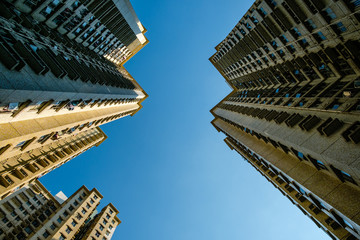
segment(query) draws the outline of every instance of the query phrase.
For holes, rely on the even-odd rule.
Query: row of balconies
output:
[[[91,81],[94,84],[104,84],[124,88],[134,89],[135,87],[131,81],[122,77],[120,73],[114,74],[96,66],[96,65],[91,66],[87,65],[84,61],[80,61],[74,58],[68,60],[59,54],[57,55],[49,49],[36,49],[34,52],[34,47],[31,47],[28,43],[24,43],[17,41],[12,46],[3,39],[2,43],[0,46],[0,51],[4,53],[1,58],[1,60],[8,69],[13,70],[21,70],[21,68],[25,66],[24,63],[25,61],[31,69],[37,74],[44,75],[50,71],[57,77],[60,78],[67,76],[72,80],[80,79],[85,82]]]
[[[38,74],[44,74],[51,70],[55,76],[60,78],[68,75],[70,79],[74,80],[80,77],[84,81],[91,81],[94,83],[104,84],[104,83],[121,86],[127,88],[134,88],[133,84],[129,81],[121,76],[118,71],[113,68],[110,72],[104,69],[97,64],[90,63],[88,64],[79,60],[69,58],[68,62],[61,54],[56,54],[50,49],[37,49],[31,48],[28,44],[24,44],[16,40],[11,39],[12,43],[10,44],[2,37],[1,42],[0,50],[3,54],[1,59],[5,66],[12,70],[19,70],[23,67],[25,62]],[[99,56],[95,54],[90,54],[92,61],[94,57],[99,58]],[[83,50],[81,48],[76,51],[81,51],[88,55],[90,53]],[[57,41],[63,42],[63,38],[56,38]],[[105,63],[111,65],[109,61],[101,59]],[[24,30],[14,29],[14,32],[21,31],[26,31]],[[11,34],[7,34],[7,38],[11,37]],[[92,66],[97,69],[93,71]],[[89,78],[89,72],[92,73]],[[43,40],[39,38],[41,42]],[[99,72],[101,72],[101,78]]]
[[[350,75],[360,72],[360,67],[358,58],[356,54],[360,49],[357,42],[348,41],[344,45],[340,44],[333,48],[327,48],[322,51],[318,51],[317,53],[312,53],[306,56],[296,58],[292,61],[288,61],[275,67],[263,66],[267,69],[262,70],[262,68],[256,69],[249,68],[249,71],[245,71],[243,75],[239,78],[240,82],[246,83],[252,81],[257,84],[258,87],[263,85],[258,81],[259,75],[263,75],[267,77],[271,77],[270,72],[277,72],[283,75],[285,82],[292,82],[291,79],[295,79],[299,82],[305,80],[312,80],[315,78],[322,78],[322,79],[333,76],[334,74],[339,75]],[[350,49],[354,49],[352,55]],[[273,79],[276,82],[280,79]],[[289,71],[291,74],[287,74]]]
[[[68,4],[59,3],[58,5],[51,7],[48,6],[44,8],[44,4],[37,4],[32,6],[32,10],[27,11],[24,7],[24,4],[18,3],[14,5],[24,13],[18,16],[14,16],[13,10],[14,6],[10,6],[4,11],[7,19],[13,18],[13,19],[27,28],[39,30],[39,26],[35,23],[38,21],[44,21],[47,19],[46,23],[50,28],[54,28],[58,27],[58,31],[62,34],[68,33],[69,38],[73,38],[71,32],[79,26],[83,24],[83,20],[87,19],[89,14],[87,9],[82,6],[80,10],[72,9],[75,11],[71,11],[68,7],[73,8],[73,6],[68,6]],[[69,23],[65,18],[62,22],[60,16],[61,15],[67,16],[68,19],[73,19],[70,21],[76,21],[71,16],[75,16],[79,19],[77,23],[73,25],[71,29],[68,28]],[[42,9],[51,9],[51,13],[47,13],[44,11],[40,11],[40,7]],[[96,49],[91,45],[88,47],[96,52],[100,49]],[[83,46],[89,45],[84,42]],[[70,16],[65,14],[69,14],[71,12]],[[79,6],[75,7],[79,9]],[[33,17],[36,19],[34,21]],[[42,25],[42,30],[44,30]],[[80,14],[80,17],[77,15]]]
[[[336,118],[328,118],[327,120],[323,121],[318,117],[314,115],[303,116],[302,114],[296,113],[290,113],[286,111],[282,111],[280,112],[275,110],[258,108],[240,106],[238,105],[232,105],[222,104],[218,107],[231,111],[236,112],[261,119],[271,122],[273,120],[278,124],[285,122],[287,126],[291,128],[297,125],[304,131],[309,131],[316,127],[317,127],[317,130],[320,134],[328,137],[340,130],[343,127],[344,123],[340,120]],[[359,135],[360,133],[360,129],[358,129],[358,125],[355,123],[345,130],[342,134],[346,141],[351,141],[356,144],[360,141]]]
[[[68,128],[64,129],[61,131],[53,132],[49,134],[44,135],[39,138],[34,137],[28,140],[23,141],[17,144],[14,148],[14,149],[18,149],[21,151],[23,151],[29,146],[37,139],[37,143],[39,143],[43,144],[50,139],[54,141],[60,139],[63,135],[68,134],[72,134],[76,131],[82,131],[85,127],[90,128],[91,126],[95,126],[126,116],[132,113],[133,111],[131,110],[129,111],[113,115],[93,121],[79,125],[75,126],[72,128]],[[3,147],[0,148],[0,155],[4,153],[13,146],[10,144],[8,144]],[[13,180],[7,180],[7,181],[1,179],[0,177],[0,184],[2,180],[3,181],[3,185],[7,185],[7,183],[5,182],[9,182]],[[97,136],[101,137],[101,133]]]
[[[262,98],[280,98],[278,97],[300,99],[305,97],[308,98],[312,98],[316,97],[321,98],[343,98],[350,99],[348,98],[356,99],[356,98],[360,91],[360,87],[357,86],[360,80],[353,76],[349,76],[344,78],[334,78],[328,79],[321,81],[319,80],[306,83],[294,84],[288,84],[277,87],[276,85],[271,88],[251,88],[238,92],[231,97],[232,100],[240,102],[258,102]],[[263,103],[262,99],[260,102]],[[251,98],[248,100],[246,99]],[[271,103],[272,101],[268,102]]]
[[[315,223],[319,227],[326,231],[321,225],[318,221],[325,225],[329,225],[333,230],[341,230],[334,233],[341,234],[345,234],[351,236],[347,232],[343,231],[345,228],[345,224],[340,225],[335,219],[332,215],[334,214],[338,215],[334,211],[330,211],[331,213],[326,213],[321,209],[324,209],[324,205],[318,200],[310,194],[308,194],[296,183],[285,176],[285,174],[276,169],[264,160],[248,149],[240,143],[235,140],[230,136],[228,136],[231,142],[238,148],[241,150],[236,150],[247,159],[252,166],[281,192],[285,196],[295,205],[306,215],[310,216]],[[329,221],[330,218],[334,221]],[[333,217],[329,217],[330,214]]]
[[[37,172],[42,171],[45,175],[44,171],[48,171],[57,162],[62,159],[66,158],[67,155],[73,154],[89,145],[101,137],[103,136],[99,132],[98,134],[89,136],[81,139],[70,146],[64,146],[63,148],[54,150],[54,151],[49,153],[43,157],[42,156],[38,157],[34,157],[32,161],[24,163],[22,167],[15,169],[8,174],[3,174],[0,178],[0,185],[5,189],[14,188],[14,185],[20,185],[28,178],[32,178]]]
[[[91,99],[85,100],[80,99],[78,100],[72,100],[58,101],[54,103],[54,100],[38,102],[37,105],[31,105],[32,102],[29,100],[25,102],[17,103],[13,102],[6,105],[0,108],[0,114],[10,114],[11,117],[15,117],[22,112],[26,110],[31,111],[36,111],[37,115],[47,109],[53,109],[57,112],[63,109],[67,109],[68,111],[72,111],[76,109],[83,109],[92,108],[95,106],[99,107],[102,106],[109,106],[122,104],[135,103],[139,101],[138,99],[134,98],[121,98],[119,99],[99,99],[95,100]],[[0,149],[0,155],[3,153],[1,152],[7,149]],[[46,138],[42,140],[45,142],[50,138]]]
[[[349,232],[348,226],[341,217],[337,214],[335,210],[327,209],[327,207],[311,194],[307,194],[301,187],[293,181],[290,181],[288,177],[283,173],[273,167],[263,159],[259,157],[253,152],[227,134],[231,142],[237,147],[241,149],[240,151],[258,171],[272,183],[275,187],[279,189],[282,194],[288,197],[291,202],[299,207],[302,212],[306,215],[308,215],[308,211],[312,216],[317,219],[315,222],[318,226],[322,228],[320,224],[316,221],[320,221],[324,226],[328,225],[334,230],[342,230],[340,231],[336,231],[333,233],[344,235],[348,237],[354,237],[353,234],[358,235],[354,230],[354,226]],[[297,201],[301,206],[301,207],[296,203]],[[343,231],[344,229],[348,232]],[[304,207],[306,211],[303,209]]]
[[[256,56],[252,53],[251,52],[251,57],[252,55],[255,61],[256,60],[258,61],[251,64],[254,64],[255,68],[256,69],[258,70],[267,65],[270,64],[268,60],[264,59],[267,60],[263,63],[259,60],[260,58],[257,60]],[[251,62],[251,58],[247,55],[250,54],[250,53],[243,53],[246,55],[242,56],[238,57],[234,57],[231,59],[244,59],[245,63],[247,57]],[[309,46],[308,41],[304,46],[303,41],[304,43],[303,39],[299,39],[301,40],[297,40],[301,46],[299,46],[303,48]],[[282,53],[278,54],[278,51],[276,52],[279,58],[283,58],[285,57],[287,59],[286,55],[282,54],[284,53],[284,50],[282,50]],[[230,79],[234,78],[239,74],[232,73],[228,73],[227,76],[231,78]],[[270,52],[268,51],[270,58],[274,59],[275,60],[276,58],[274,54],[274,52]],[[245,47],[246,50],[246,45],[243,44],[241,48],[237,49],[239,53],[240,50],[240,54],[242,52]],[[320,42],[324,40],[315,37],[318,37],[317,34],[313,34],[313,36],[318,40],[316,41]],[[253,70],[251,71],[255,70],[249,65],[247,65],[248,67],[246,68],[250,70],[250,73],[252,68]],[[276,51],[278,46],[276,43],[274,50],[275,51]],[[333,28],[337,31],[338,29],[337,25]],[[287,38],[285,44],[290,44]],[[261,52],[263,51],[258,49],[256,52]],[[260,44],[259,47],[263,46],[263,44]],[[257,66],[257,64],[259,61],[259,66]],[[263,33],[259,36],[264,35],[264,33]],[[254,34],[250,35],[248,36],[253,36]],[[258,24],[258,27],[256,27],[260,29]],[[290,48],[289,50],[291,52],[292,52]],[[232,64],[230,67],[233,66]],[[273,47],[272,44],[271,47]],[[264,53],[260,54],[263,55],[263,54]],[[229,67],[225,68],[228,69],[228,68]],[[339,33],[340,34],[343,32]],[[344,26],[343,28],[345,28]],[[283,34],[282,36],[284,36]],[[287,49],[286,47],[285,49]],[[241,60],[239,61],[241,62]],[[241,65],[243,64],[239,64]],[[225,72],[227,72],[226,70]],[[241,73],[240,75],[242,75]],[[254,39],[253,40],[254,42]],[[317,43],[316,44],[317,46]],[[286,50],[285,51],[286,53]],[[245,57],[246,56],[246,59]]]
[[[267,137],[252,130],[244,127],[225,118],[219,116],[219,118],[228,123],[234,126],[239,129],[243,132],[251,135],[257,138],[257,139],[262,140],[267,144],[271,144],[274,148],[279,149],[293,157],[293,156],[297,157],[300,161],[304,160],[310,163],[318,170],[325,170],[330,172],[334,174],[339,179],[343,182],[349,182],[353,184],[357,185],[357,183],[350,174],[347,173],[337,168],[332,165],[327,166],[322,162],[317,159],[316,159],[309,155],[305,155],[302,153],[291,147],[292,148],[290,148],[279,142],[275,141],[269,137]]]

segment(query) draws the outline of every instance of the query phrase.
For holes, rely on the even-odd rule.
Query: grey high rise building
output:
[[[142,107],[142,103],[148,95],[122,65],[149,42],[144,35],[146,31],[134,12],[129,0],[83,0],[2,0],[0,11],[0,138],[0,200],[37,178],[60,166],[64,163],[93,146],[97,146],[107,138],[98,126],[126,116],[132,116]]]

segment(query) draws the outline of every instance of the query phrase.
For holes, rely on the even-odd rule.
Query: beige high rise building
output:
[[[116,228],[121,222],[116,215],[118,214],[118,210],[111,204],[104,207],[98,215],[96,209],[103,197],[96,189],[89,190],[84,185],[67,199],[62,193],[62,199],[59,203],[57,196],[54,197],[40,182],[36,180],[11,195],[0,201],[0,239],[16,239],[20,240],[31,239],[37,240],[54,239],[62,240],[67,239],[78,239],[91,240],[95,239],[110,240]]]
[[[3,198],[34,180],[59,167],[83,152],[94,146],[99,146],[107,137],[98,126],[81,132],[70,134],[65,134],[55,139],[52,137],[48,139],[43,139],[45,142],[34,142],[29,150],[25,150],[26,145],[20,147],[14,151],[13,155],[9,155],[1,162],[0,169],[0,196]],[[25,147],[22,151],[21,147]]]
[[[149,42],[143,34],[147,31],[141,24],[128,0],[108,0],[104,1],[90,0],[85,1],[71,0],[48,0],[42,1],[8,0],[2,2],[0,24],[0,115],[0,199],[32,180],[45,174],[93,146],[97,146],[107,137],[98,126],[126,116],[132,116],[141,108],[141,104],[148,96],[122,65]]]
[[[216,52],[210,60],[232,88],[232,92],[211,110],[215,118],[212,123],[216,129],[226,135],[225,143],[241,155],[285,196],[333,239],[351,240],[360,238],[360,75],[360,34],[359,1],[348,0],[257,0],[236,25],[230,33],[216,48]]]

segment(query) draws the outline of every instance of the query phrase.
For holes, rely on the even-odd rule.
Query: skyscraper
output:
[[[108,0],[104,1],[90,0],[83,1],[73,0],[51,0],[41,1],[15,0],[2,1],[0,24],[0,98],[0,197],[8,194],[32,179],[40,176],[92,146],[100,144],[107,136],[97,127],[103,124],[129,115],[133,115],[141,108],[141,104],[148,96],[122,65],[149,42],[143,34],[147,31],[140,22],[128,0]]]
[[[16,239],[20,240],[29,239],[89,239],[87,240],[97,239],[110,240],[116,228],[121,222],[117,216],[118,211],[112,204],[108,204],[98,214],[96,209],[103,197],[96,189],[90,190],[83,186],[68,198],[63,195],[61,203],[40,183],[37,179],[20,190],[0,201],[0,216],[1,220],[0,227],[0,239]]]
[[[360,239],[360,149],[359,145],[360,139],[360,44],[359,5],[358,1],[291,0],[257,0],[230,33],[216,48],[216,53],[209,59],[232,88],[232,92],[211,110],[215,118],[212,123],[217,130],[226,134],[225,143],[241,155],[277,188],[296,205],[333,239]]]

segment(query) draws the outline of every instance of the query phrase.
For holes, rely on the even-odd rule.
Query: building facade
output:
[[[216,48],[216,53],[209,59],[232,88],[232,92],[211,110],[215,118],[212,123],[217,130],[227,135],[225,142],[242,156],[308,216],[333,239],[360,239],[360,233],[360,103],[360,27],[359,1],[345,0],[334,1],[330,0],[260,0],[255,2],[226,38]]]
[[[142,107],[141,103],[147,98],[146,93],[122,65],[149,42],[143,34],[147,31],[141,24],[128,0],[108,0],[104,1],[90,0],[83,1],[73,0],[4,0],[0,12],[0,71],[0,197],[4,197],[27,182],[44,174],[92,146],[97,146],[107,137],[98,126],[126,116],[133,115]]]
[[[82,239],[91,240],[95,239],[110,240],[116,228],[121,222],[117,217],[118,211],[111,203],[101,210],[100,214],[96,214],[96,208],[99,204],[103,196],[95,189],[90,190],[83,186],[72,195],[61,203],[49,192],[46,189],[39,181],[36,180],[11,195],[0,201],[0,212],[1,216],[0,231],[0,239],[16,239],[20,240],[25,239],[43,240],[48,239]],[[89,234],[80,238],[76,237],[89,229],[89,224],[95,232],[92,236]]]

